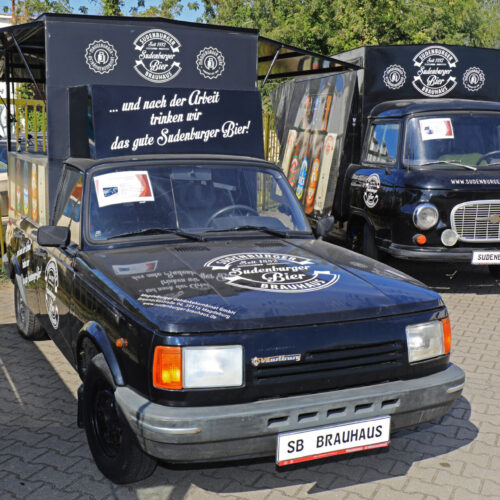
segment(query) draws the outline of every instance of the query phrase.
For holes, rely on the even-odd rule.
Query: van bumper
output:
[[[500,250],[500,246],[496,248],[454,248],[436,247],[418,248],[414,246],[401,245],[392,243],[387,247],[380,247],[378,248],[396,258],[404,260],[421,261],[446,262],[458,262],[471,263],[474,250],[488,252]]]
[[[259,401],[241,404],[203,407],[171,407],[153,403],[126,386],[117,387],[115,395],[118,404],[145,452],[159,459],[175,462],[197,462],[271,456],[276,452],[277,434],[284,432],[311,429],[390,415],[392,431],[435,419],[445,414],[461,394],[466,374],[458,367],[451,363],[446,370],[420,378],[390,382],[361,387]]]

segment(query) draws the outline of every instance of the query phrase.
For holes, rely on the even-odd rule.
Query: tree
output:
[[[488,47],[500,47],[500,0],[328,0],[233,0],[203,0],[205,21],[212,23],[256,28],[265,36],[327,54],[332,54],[363,45],[386,44],[403,44],[435,42]]]
[[[121,8],[124,4],[124,0],[101,0],[102,8],[102,14],[108,16],[122,16]]]

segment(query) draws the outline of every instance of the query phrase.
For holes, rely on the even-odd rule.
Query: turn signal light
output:
[[[421,234],[418,234],[414,236],[414,241],[419,245],[424,245],[427,243],[427,239],[425,235]]]
[[[158,388],[167,389],[182,389],[182,352],[180,346],[157,346],[155,350],[153,364],[153,385]]]
[[[451,341],[452,339],[451,334],[451,327],[449,317],[447,317],[441,320],[443,328],[443,330],[444,350],[445,354],[449,354],[451,349]]]

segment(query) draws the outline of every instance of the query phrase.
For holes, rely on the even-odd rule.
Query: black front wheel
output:
[[[111,373],[102,353],[95,356],[92,360],[85,375],[83,393],[83,421],[90,450],[98,468],[108,479],[118,484],[126,484],[144,479],[152,474],[156,466],[156,460],[148,455],[141,449],[133,432],[117,404],[114,394],[116,387]]]

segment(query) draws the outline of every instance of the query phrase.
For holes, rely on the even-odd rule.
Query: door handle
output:
[[[37,256],[42,257],[46,257],[48,252],[40,248],[35,248],[33,251],[33,253]]]

